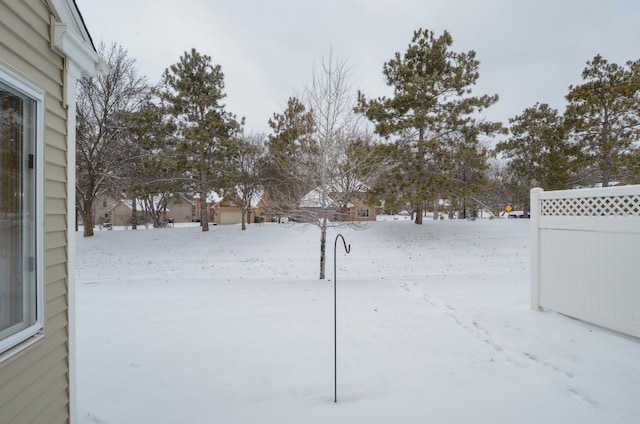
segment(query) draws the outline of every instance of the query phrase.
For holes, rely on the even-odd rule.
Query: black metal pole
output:
[[[344,238],[340,233],[336,237],[334,244],[334,403],[337,403],[337,264],[336,258],[337,246],[338,238],[342,238],[345,250],[347,254],[350,252],[350,245],[347,245]]]

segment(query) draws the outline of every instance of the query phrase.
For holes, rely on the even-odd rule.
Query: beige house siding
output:
[[[45,111],[44,152],[38,152],[44,159],[44,304],[44,336],[30,346],[11,356],[11,351],[0,354],[0,423],[7,424],[38,423],[64,423],[69,421],[69,357],[67,245],[66,233],[67,227],[67,164],[66,113],[63,96],[64,59],[51,48],[51,12],[45,0],[0,0],[0,65],[46,92],[44,104]]]
[[[171,220],[175,223],[182,223],[191,222],[195,214],[195,203],[190,201],[182,196],[172,196],[167,199],[167,206],[166,213],[162,207],[159,211],[159,218],[162,223]],[[107,205],[107,209],[100,208],[100,214],[96,213],[97,218],[95,222],[99,223],[107,214],[113,226],[130,226],[132,218],[131,200],[118,200]],[[143,221],[153,225],[153,217],[151,212],[147,212],[141,201],[138,201],[137,215],[140,223]]]
[[[167,206],[168,210],[166,214],[165,220],[172,219],[177,223],[191,222],[195,215],[195,203],[187,199],[183,196],[178,196],[169,198]]]
[[[159,219],[164,222],[171,220],[175,223],[182,223],[191,222],[195,215],[195,209],[196,211],[195,203],[182,195],[171,195],[166,200],[166,213],[164,208],[159,208]]]
[[[107,217],[111,219],[112,208],[121,201],[118,196],[107,193],[107,194],[98,195],[94,201],[94,214],[93,212],[94,223],[99,225],[100,222],[104,221]],[[83,223],[82,222],[81,216],[78,216],[79,223]]]
[[[97,215],[96,224],[100,224],[107,216],[113,226],[130,226],[132,221],[132,209],[122,200],[120,200],[111,206],[111,209],[106,213]],[[145,211],[140,207],[137,212],[138,219],[148,221],[148,220],[145,216]]]
[[[349,212],[350,214],[349,221],[376,221],[376,208],[372,205],[355,197],[350,199],[353,206],[351,207]]]
[[[236,202],[226,199],[224,199],[210,206],[210,217],[214,223],[222,225],[241,224],[242,214],[241,209]]]
[[[238,224],[241,223],[241,211],[223,210],[217,215],[218,220],[217,223],[224,225]]]

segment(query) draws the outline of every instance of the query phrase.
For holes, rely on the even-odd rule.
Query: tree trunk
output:
[[[202,231],[209,231],[208,218],[207,204],[206,199],[206,193],[207,192],[203,191],[200,194],[200,214]]]
[[[416,214],[415,223],[418,224],[422,224],[423,222],[423,206],[422,204],[418,204],[416,207]]]
[[[425,129],[422,124],[419,128],[418,153],[419,160],[422,162],[424,161],[425,152],[424,139],[425,133]],[[421,225],[423,222],[423,201],[421,200],[416,207],[416,212],[415,223]],[[417,183],[416,185],[417,193],[420,193],[421,188],[422,184],[422,177],[418,177]],[[424,166],[424,163],[421,164]]]
[[[133,196],[132,199],[132,207],[131,226],[132,230],[136,230],[137,228],[137,223],[138,219],[137,214],[137,200],[135,196]]]
[[[246,208],[242,208],[241,211],[241,230],[246,230],[246,226],[245,224],[246,220],[247,212]]]
[[[319,279],[323,280],[325,277],[326,253],[326,232],[327,228],[326,209],[322,218],[321,229],[321,234],[320,257],[320,275]]]
[[[200,215],[201,221],[200,225],[203,232],[209,231],[209,212],[207,206],[207,192],[205,184],[205,175],[203,171],[200,171],[199,179],[200,181]]]
[[[602,187],[608,187],[610,183],[610,177],[611,173],[609,169],[607,168],[602,170]]]
[[[84,226],[83,237],[90,237],[94,235],[94,227],[93,206],[93,202],[89,200],[85,200],[81,214],[83,220]]]

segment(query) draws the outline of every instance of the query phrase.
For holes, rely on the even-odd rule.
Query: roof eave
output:
[[[81,72],[86,75],[104,75],[108,70],[108,66],[98,55],[90,35],[78,8],[74,0],[49,0],[57,21],[52,24],[52,41],[53,47],[60,51],[64,55],[69,58],[79,67]]]

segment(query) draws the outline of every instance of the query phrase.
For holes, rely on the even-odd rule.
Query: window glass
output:
[[[358,209],[358,217],[361,218],[365,218],[369,217],[369,209]]]
[[[0,74],[0,352],[20,341],[21,334],[26,339],[25,330],[31,329],[38,324],[38,304],[36,270],[36,238],[35,234],[36,214],[36,167],[35,163],[37,108],[37,101],[13,87],[3,82]]]

